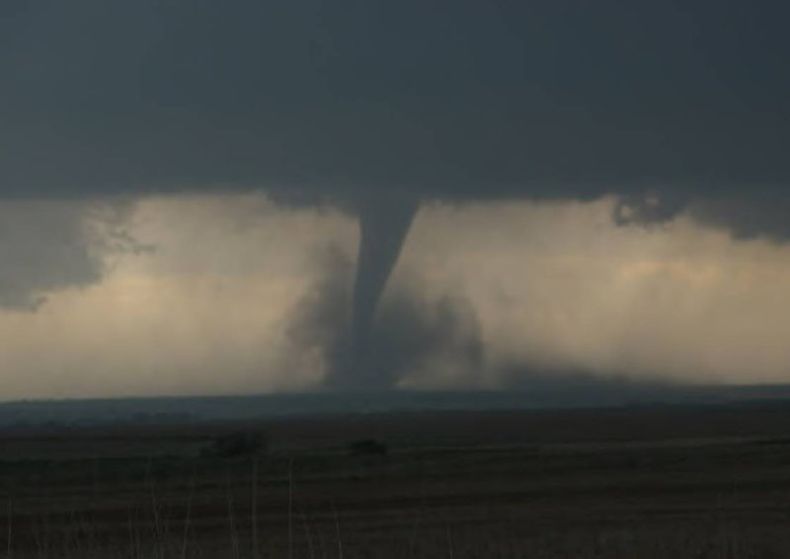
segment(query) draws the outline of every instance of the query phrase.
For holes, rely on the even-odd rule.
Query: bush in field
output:
[[[377,455],[382,456],[388,454],[388,448],[385,443],[372,439],[364,439],[350,443],[349,450],[353,455]]]
[[[267,449],[267,439],[262,433],[250,432],[235,432],[228,434],[219,436],[214,439],[210,445],[200,453],[204,456],[226,458],[230,458],[244,456],[251,456],[265,453]]]

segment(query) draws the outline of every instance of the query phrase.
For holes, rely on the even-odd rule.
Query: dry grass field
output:
[[[673,407],[525,412],[437,412],[309,417],[235,423],[66,428],[9,428],[0,434],[0,558],[239,558],[336,559],[369,558],[668,558],[765,559],[790,557],[790,407],[772,406]]]

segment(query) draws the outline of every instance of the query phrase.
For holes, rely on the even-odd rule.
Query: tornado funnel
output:
[[[368,385],[376,385],[376,371],[365,370],[366,355],[370,350],[371,335],[378,305],[392,271],[397,261],[405,239],[418,209],[419,203],[417,198],[386,196],[367,199],[359,203],[359,220],[360,238],[356,274],[353,293],[350,337],[350,366],[353,372],[350,376],[360,382],[364,379]]]

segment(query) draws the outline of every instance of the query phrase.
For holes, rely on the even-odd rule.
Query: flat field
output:
[[[557,411],[429,412],[311,416],[232,423],[87,427],[6,428],[0,435],[0,557],[31,558],[330,558],[701,558],[790,558],[790,405],[679,406]]]

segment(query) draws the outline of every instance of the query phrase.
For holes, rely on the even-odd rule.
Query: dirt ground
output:
[[[525,412],[454,412],[302,417],[255,422],[200,425],[6,429],[0,436],[0,557],[195,558],[521,558],[790,558],[790,407],[774,404],[767,406],[679,407]]]

